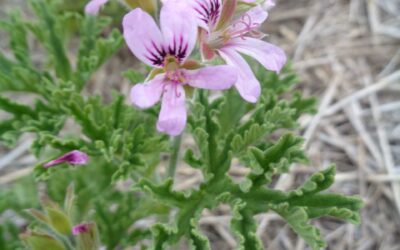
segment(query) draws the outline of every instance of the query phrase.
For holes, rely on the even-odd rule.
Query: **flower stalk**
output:
[[[172,151],[171,156],[169,161],[168,172],[168,177],[173,178],[174,178],[176,171],[179,157],[182,139],[182,135],[178,135],[172,139],[173,142],[172,147]]]

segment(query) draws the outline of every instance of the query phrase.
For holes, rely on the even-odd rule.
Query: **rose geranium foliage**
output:
[[[71,11],[62,0],[29,0],[29,5],[34,17],[26,17],[18,11],[12,11],[0,23],[0,27],[9,40],[9,47],[0,52],[0,109],[9,115],[0,122],[0,140],[3,146],[12,147],[21,142],[31,144],[31,151],[38,159],[32,173],[0,190],[0,249],[84,249],[140,247],[144,249],[167,249],[187,244],[193,249],[211,249],[212,244],[205,235],[199,221],[203,212],[217,210],[221,205],[230,206],[230,231],[236,237],[238,249],[264,249],[261,239],[257,237],[257,215],[269,212],[277,214],[315,250],[327,246],[318,229],[310,222],[325,215],[357,224],[362,203],[360,198],[329,192],[335,176],[335,166],[330,166],[316,173],[295,189],[286,191],[274,189],[277,179],[298,164],[308,164],[301,136],[295,135],[299,129],[298,119],[303,115],[314,113],[315,100],[292,90],[298,79],[290,67],[283,49],[266,41],[262,26],[274,1],[200,0],[124,1],[91,0],[79,11]],[[106,69],[104,64],[117,60],[122,56],[132,61],[132,68],[124,72],[112,72],[127,78],[131,84],[130,91],[124,92],[115,89],[98,72]],[[178,191],[175,187],[181,180],[175,169],[185,165],[202,173],[202,181],[193,187]],[[235,164],[247,169],[247,175],[238,180],[230,171]],[[22,221],[28,227],[22,227],[14,221]],[[182,144],[187,138],[188,146]]]

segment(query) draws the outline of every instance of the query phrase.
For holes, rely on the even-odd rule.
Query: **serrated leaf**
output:
[[[151,181],[144,179],[137,184],[139,187],[147,191],[154,196],[159,200],[162,200],[179,207],[180,206],[184,203],[189,201],[187,196],[183,193],[179,192],[173,190],[173,180],[171,179],[166,180],[163,184],[159,185],[154,185]]]
[[[253,219],[253,215],[250,210],[247,209],[247,204],[242,201],[238,200],[234,202],[233,206],[231,226],[237,238],[238,238],[239,246],[237,249],[244,250],[251,249],[258,250],[262,250],[263,246],[260,239],[256,235],[256,230],[257,228],[255,220]]]
[[[262,173],[252,172],[248,177],[253,183],[253,187],[258,187],[269,182],[272,176],[277,173],[282,173],[287,172],[290,164],[296,162],[306,162],[307,160],[302,148],[303,139],[292,134],[287,134],[282,136],[278,142],[268,148],[264,151],[262,151],[257,148],[252,148],[251,152],[261,168],[264,170]]]
[[[198,227],[197,222],[195,219],[192,219],[191,224],[190,236],[190,241],[191,249],[196,250],[209,250],[211,249],[209,241],[199,230],[197,227]]]
[[[318,250],[326,246],[326,244],[321,237],[320,232],[317,228],[309,224],[308,223],[309,218],[304,208],[296,207],[291,207],[286,203],[284,203],[279,205],[272,208],[275,211],[281,216],[282,216],[295,232],[303,238],[312,249]]]
[[[65,50],[64,45],[56,29],[56,20],[52,13],[49,11],[48,6],[45,2],[40,0],[30,1],[31,6],[37,16],[40,17],[42,31],[41,35],[42,34],[46,40],[45,44],[48,51],[52,58],[52,62],[54,63],[55,67],[55,71],[58,77],[66,80],[70,79],[71,73],[72,71],[70,63]]]
[[[151,229],[154,239],[152,249],[155,250],[163,250],[170,239],[175,233],[175,230],[172,229],[164,225],[160,224],[155,224]]]
[[[297,196],[310,195],[323,191],[327,189],[333,184],[335,177],[336,171],[336,167],[332,166],[322,171],[314,174],[299,188],[294,191],[291,192],[290,196],[294,196],[293,197]]]

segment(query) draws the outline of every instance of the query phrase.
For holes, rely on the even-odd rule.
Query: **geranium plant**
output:
[[[37,18],[26,21],[19,12],[12,12],[0,25],[8,33],[11,54],[0,52],[0,108],[11,115],[0,123],[0,137],[3,144],[12,147],[26,134],[34,135],[31,151],[39,160],[33,171],[36,183],[29,177],[17,182],[9,189],[0,191],[0,214],[9,209],[32,224],[17,239],[19,232],[11,219],[0,225],[0,249],[15,249],[23,244],[30,249],[96,249],[104,245],[107,249],[119,249],[130,246],[140,246],[145,249],[167,249],[185,241],[194,249],[211,249],[210,242],[199,227],[199,219],[205,209],[213,210],[224,204],[230,207],[232,233],[236,236],[238,249],[265,249],[257,235],[255,215],[268,212],[278,213],[313,249],[321,249],[325,244],[317,228],[309,221],[326,215],[359,224],[360,199],[326,191],[334,182],[335,168],[331,166],[311,176],[304,184],[293,190],[287,191],[273,189],[276,179],[296,163],[306,164],[308,160],[303,148],[303,139],[295,133],[301,115],[314,112],[315,100],[303,97],[291,88],[297,81],[282,49],[267,42],[260,28],[269,15],[264,6],[274,6],[273,1],[202,0],[126,1],[126,10],[114,1],[92,0],[79,12],[65,11],[63,1],[30,0],[30,6]],[[95,72],[125,45],[146,67],[120,72],[133,83],[129,94],[109,89],[112,99],[90,92],[86,87]],[[175,169],[185,164],[202,172],[203,180],[200,185],[181,191],[175,190],[174,185],[179,181]],[[250,171],[242,180],[234,179],[229,173],[234,161]],[[31,56],[31,39],[39,44],[46,55],[38,60]],[[21,103],[13,100],[9,93],[34,96],[31,103]],[[108,7],[125,12],[122,20],[102,14]],[[182,147],[182,138],[192,138],[191,147]],[[97,77],[94,86],[103,86],[107,84]],[[79,43],[79,49],[71,49],[71,41]],[[75,124],[79,129],[68,129],[67,122]],[[121,28],[110,29],[111,23],[119,23]],[[130,183],[128,188],[119,188],[121,183]],[[144,227],[135,226],[142,221],[147,221]],[[38,184],[47,188],[38,192]],[[159,171],[166,165],[166,171]]]

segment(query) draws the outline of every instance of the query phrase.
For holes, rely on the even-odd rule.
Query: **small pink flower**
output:
[[[78,235],[80,234],[89,232],[91,228],[90,229],[91,225],[88,223],[83,223],[81,224],[75,225],[72,230],[73,235]]]
[[[194,70],[184,69],[184,63],[191,53],[195,46],[198,32],[196,19],[187,13],[186,2],[179,0],[170,0],[164,2],[160,15],[160,29],[150,15],[139,8],[133,10],[126,15],[123,20],[124,38],[129,48],[136,57],[145,63],[153,67],[162,69],[162,73],[143,84],[138,84],[133,87],[130,94],[131,102],[139,108],[149,108],[161,100],[162,104],[157,125],[158,131],[174,136],[181,134],[185,128],[187,116],[185,104],[185,93],[184,86],[188,85],[192,87],[214,90],[221,90],[230,88],[237,81],[237,73],[233,67],[225,65],[215,66],[210,66]]]
[[[98,15],[99,12],[101,7],[106,4],[109,0],[91,0],[85,7],[85,13],[89,14],[90,15]]]
[[[87,163],[88,161],[88,155],[80,151],[76,150],[74,150],[60,157],[45,164],[44,167],[47,168],[64,163],[67,163],[73,165],[83,165]]]
[[[257,30],[267,18],[268,14],[261,6],[257,5],[232,22],[223,25],[219,25],[223,7],[221,0],[189,0],[189,4],[197,16],[198,24],[203,30],[200,36],[203,58],[208,59],[212,59],[217,54],[221,56],[227,64],[236,68],[239,74],[238,80],[235,85],[241,96],[247,101],[252,103],[256,102],[261,92],[260,84],[250,67],[241,54],[247,55],[255,59],[267,69],[273,71],[280,72],[286,61],[286,57],[284,51],[276,46],[261,40],[265,36]],[[272,0],[267,0],[267,4],[274,4]],[[234,1],[237,0],[233,0],[228,4],[235,6]],[[245,2],[256,2],[253,0],[248,0]],[[229,3],[225,0],[224,4]]]

